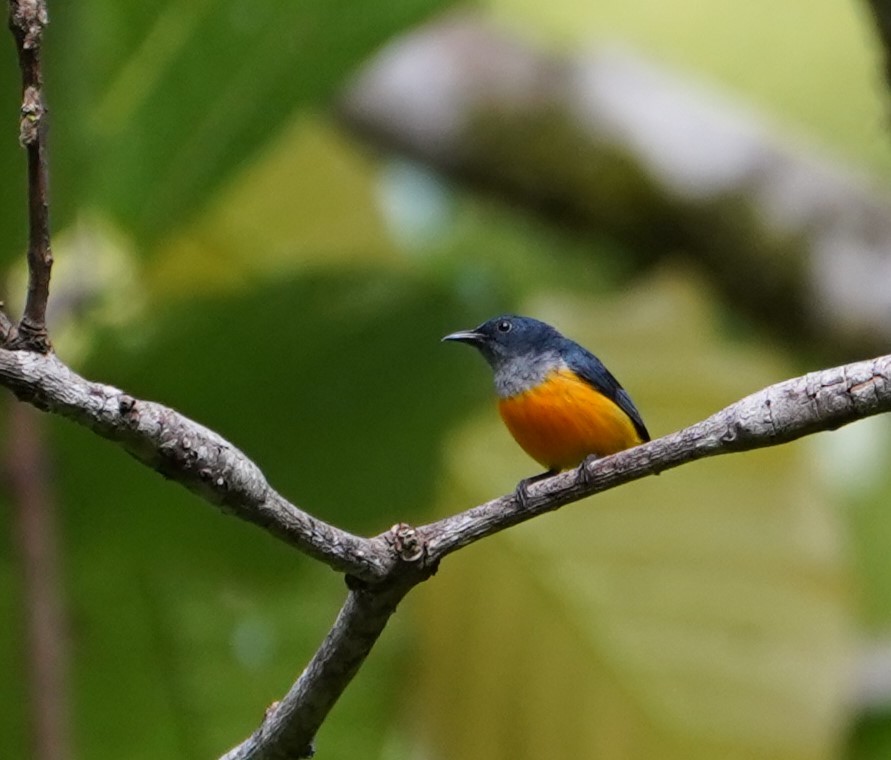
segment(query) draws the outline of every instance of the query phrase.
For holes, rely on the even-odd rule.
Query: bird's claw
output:
[[[557,474],[560,471],[556,469],[550,469],[546,471],[520,480],[515,490],[515,498],[521,508],[526,509],[529,505],[529,496],[528,487],[534,483]]]
[[[520,507],[524,510],[528,508],[529,493],[528,492],[528,486],[535,478],[525,478],[520,480],[516,487],[514,495]]]
[[[591,472],[590,474],[589,466],[594,464],[600,457],[595,454],[591,454],[584,459],[576,468],[578,481],[584,485],[589,485],[591,481]]]

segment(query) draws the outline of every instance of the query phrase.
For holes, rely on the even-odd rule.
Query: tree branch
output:
[[[25,309],[18,329],[0,313],[0,339],[10,350],[0,349],[0,383],[33,406],[68,418],[119,444],[136,458],[226,511],[265,529],[273,535],[348,576],[349,594],[329,634],[287,695],[269,709],[259,728],[244,742],[225,755],[223,760],[275,760],[310,756],[316,732],[373,647],[404,595],[434,572],[443,557],[495,532],[582,498],[703,457],[778,444],[891,409],[891,355],[819,372],[771,386],[688,428],[534,485],[524,506],[512,494],[419,528],[400,524],[373,539],[354,536],[300,510],[271,488],[261,470],[233,445],[214,432],[159,403],[135,399],[117,388],[83,379],[52,354],[46,330],[46,311],[52,262],[48,216],[45,108],[39,52],[47,17],[45,0],[9,0],[10,26],[16,38],[23,78],[23,99],[20,139],[28,154],[29,239],[29,283]],[[531,95],[541,95],[541,82],[552,83],[560,68],[548,63],[543,80],[533,74]],[[457,124],[435,123],[441,139]],[[474,79],[477,94],[486,92],[485,81]],[[696,194],[689,189],[684,202],[695,206]],[[758,200],[765,203],[769,194],[759,193]],[[774,288],[786,286],[768,278]],[[437,148],[451,148],[446,139]]]
[[[659,473],[702,458],[777,445],[821,431],[832,430],[854,421],[891,410],[891,354],[878,358],[815,372],[770,386],[729,406],[698,423],[645,444],[596,461],[532,485],[528,490],[527,508],[523,508],[514,495],[506,496],[416,529],[428,561],[437,561],[466,545],[561,506],[647,476]]]
[[[239,450],[220,436],[168,407],[148,401],[140,401],[111,386],[90,382],[75,373],[54,356],[21,351],[0,350],[0,383],[11,389],[18,397],[40,408],[69,418],[118,443],[131,454],[166,477],[181,483],[224,511],[261,526],[277,537],[335,569],[368,581],[382,580],[391,564],[389,547],[383,540],[363,539],[340,530],[300,510],[270,487],[260,469]]]
[[[404,561],[401,567],[410,573],[417,564],[434,571],[441,558],[482,538],[584,497],[705,457],[781,444],[823,430],[831,430],[871,415],[891,411],[891,355],[813,373],[772,385],[731,405],[699,423],[649,443],[588,464],[531,486],[526,508],[511,494],[416,529],[398,525],[391,533],[391,543]],[[220,760],[278,760],[305,756],[310,739],[335,698],[352,678],[398,602],[412,586],[428,577],[423,573],[381,593],[385,587],[368,588],[360,598],[353,592],[321,649],[282,702],[273,706],[256,733]],[[335,678],[315,677],[326,666],[332,668]],[[368,606],[363,614],[357,609],[361,599]],[[325,706],[322,713],[310,705],[321,702]],[[310,696],[317,687],[322,696]]]
[[[351,590],[332,628],[306,668],[284,698],[269,708],[260,727],[244,742],[223,756],[220,760],[282,760],[311,757],[314,751],[313,739],[328,713],[357,672],[401,600],[412,587],[430,575],[426,572],[414,577],[407,577],[384,588]]]
[[[656,259],[679,253],[696,261],[731,303],[782,342],[808,346],[815,356],[874,355],[887,349],[891,329],[891,198],[874,183],[772,129],[763,117],[721,93],[714,92],[626,50],[604,48],[570,56],[548,55],[472,13],[450,13],[391,42],[364,66],[345,91],[337,109],[341,120],[360,138],[412,158],[469,185],[588,236],[608,236],[620,241],[631,265],[643,268]]]
[[[44,28],[48,22],[45,0],[9,0],[9,25],[16,42],[22,76],[22,101],[19,143],[27,150],[28,172],[29,239],[27,256],[29,275],[26,303],[16,334],[7,345],[11,347],[47,353],[51,347],[47,332],[46,317],[50,277],[53,260],[51,251],[48,209],[48,173],[46,155],[46,121],[47,111],[43,94],[43,81],[40,55]]]
[[[254,523],[306,553],[355,578],[346,604],[318,653],[281,703],[273,707],[252,737],[227,755],[227,760],[266,760],[304,755],[319,725],[363,662],[403,595],[434,572],[441,558],[484,537],[574,501],[700,458],[779,444],[891,410],[891,355],[816,372],[767,387],[680,431],[532,485],[525,507],[511,494],[422,527],[399,525],[371,540],[352,536],[303,512],[272,490],[255,464],[222,437],[160,404],[134,399],[118,389],[84,380],[52,355],[0,350],[0,383],[31,404],[69,418],[114,441],[148,465],[235,515]]]

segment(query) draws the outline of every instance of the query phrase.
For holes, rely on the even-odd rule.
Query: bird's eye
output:
[[[512,323],[508,320],[501,320],[497,326],[497,330],[502,333],[508,333],[512,328]]]

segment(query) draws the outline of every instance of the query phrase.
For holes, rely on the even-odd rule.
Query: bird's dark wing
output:
[[[650,440],[650,436],[639,412],[626,391],[598,358],[578,344],[567,340],[568,346],[564,347],[563,356],[571,370],[592,386],[596,390],[617,404],[628,416],[632,421],[638,433],[645,442]]]

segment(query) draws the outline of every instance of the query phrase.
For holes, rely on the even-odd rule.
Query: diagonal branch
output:
[[[77,375],[56,357],[0,350],[0,383],[39,408],[65,416],[118,443],[139,460],[225,510],[255,524],[329,566],[373,585],[396,575],[401,562],[432,567],[445,556],[463,546],[542,513],[623,484],[704,457],[775,445],[891,410],[891,355],[816,372],[767,387],[688,428],[533,485],[524,509],[512,494],[417,529],[401,526],[371,539],[354,536],[300,510],[271,488],[260,469],[237,448],[217,434],[168,407],[153,402],[138,400],[111,386],[91,382]]]
[[[9,0],[9,25],[16,42],[22,76],[22,100],[19,142],[27,150],[28,172],[29,236],[28,253],[29,280],[25,307],[17,332],[10,346],[45,353],[51,349],[46,326],[46,316],[51,268],[53,261],[50,243],[48,204],[48,174],[46,154],[46,107],[43,94],[43,81],[40,55],[44,28],[48,22],[45,0]]]
[[[738,401],[698,423],[645,444],[593,462],[530,486],[526,508],[522,507],[513,495],[500,498],[415,530],[424,546],[427,561],[435,562],[464,546],[509,527],[583,498],[702,458],[782,444],[813,433],[834,429],[866,417],[891,411],[891,354],[878,358],[811,373],[770,386]]]
[[[29,352],[0,350],[0,383],[37,407],[69,418],[116,442],[143,463],[194,491],[223,510],[262,527],[277,537],[335,569],[369,581],[381,580],[388,568],[389,548],[383,540],[363,539],[336,528],[300,510],[271,488],[259,468],[233,445],[212,431],[167,407],[153,402],[137,400],[114,387],[88,381],[71,370],[54,355],[43,355]]]
[[[430,575],[426,573],[405,578],[384,588],[351,590],[332,628],[306,668],[284,698],[269,708],[260,727],[246,740],[223,756],[220,760],[285,760],[289,758],[311,757],[314,751],[313,740],[317,731],[333,706],[359,669],[401,600],[412,587]]]

